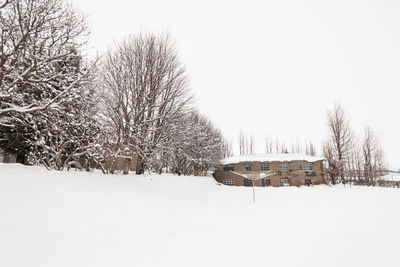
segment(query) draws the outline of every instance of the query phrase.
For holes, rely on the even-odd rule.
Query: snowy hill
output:
[[[251,188],[217,185],[212,178],[165,175],[126,176],[120,175],[104,175],[99,173],[63,172],[48,171],[39,167],[0,164],[0,266],[80,267],[99,266],[253,266],[398,266],[398,251],[400,216],[398,210],[400,199],[400,189],[357,187],[350,188],[321,186],[296,188],[256,188],[256,204],[252,203]]]

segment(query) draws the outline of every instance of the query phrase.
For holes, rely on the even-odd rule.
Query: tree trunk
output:
[[[144,173],[144,164],[143,160],[141,156],[137,155],[136,170],[136,174],[138,174],[139,175]]]

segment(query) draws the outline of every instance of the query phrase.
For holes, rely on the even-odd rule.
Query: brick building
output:
[[[214,176],[217,182],[227,185],[246,186],[252,186],[253,182],[255,186],[295,186],[320,184],[325,183],[323,170],[324,158],[300,154],[284,153],[286,154],[260,154],[233,156],[222,160],[220,168],[215,171]]]

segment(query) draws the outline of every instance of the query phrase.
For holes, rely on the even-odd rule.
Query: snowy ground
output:
[[[62,172],[48,171],[38,167],[0,164],[0,266],[81,267],[114,266],[169,266],[173,267],[212,266],[396,266],[400,264],[399,244],[400,240],[400,189],[356,187],[351,188],[321,186],[310,188],[256,188],[257,202],[252,204],[251,188],[219,186],[211,178],[183,177],[168,175],[141,176],[103,175],[99,173]]]

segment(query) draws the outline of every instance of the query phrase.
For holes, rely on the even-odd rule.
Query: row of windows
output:
[[[236,185],[234,179],[224,179],[223,182],[223,184],[230,186]],[[262,187],[271,186],[271,180],[269,179],[262,179]],[[244,179],[244,186],[253,186],[253,181],[249,179]]]
[[[306,171],[310,171],[314,169],[313,168],[312,163],[300,163],[300,170]]]
[[[309,171],[313,170],[313,166],[312,163],[300,163],[300,170],[305,171]],[[279,166],[279,170],[282,171],[289,171],[289,164],[287,163],[281,163]],[[261,166],[261,171],[269,171],[270,169],[270,165],[266,163],[261,163],[260,168]],[[251,165],[249,164],[243,164],[242,167],[242,171],[251,171]],[[224,167],[224,171],[232,171],[234,170],[234,166],[232,165],[227,165],[225,166]]]
[[[234,166],[232,165],[225,165],[223,168],[224,171],[234,171]]]
[[[262,179],[262,186],[264,187],[271,186],[271,180],[269,179]],[[244,179],[244,186],[253,186],[253,181],[249,179]]]
[[[235,183],[234,179],[224,179],[223,182],[225,185],[231,186],[235,185]]]
[[[284,163],[280,164],[280,171],[289,171],[289,167],[288,163]]]
[[[289,186],[291,185],[291,181],[290,178],[285,177],[287,178],[281,178],[280,181],[280,186]],[[234,186],[235,184],[235,183],[234,179],[224,179],[223,182],[226,185],[230,186]],[[271,186],[271,180],[269,179],[262,179],[262,186],[265,187]],[[245,178],[244,181],[244,186],[253,186],[253,181]],[[311,180],[305,180],[305,184],[308,185],[312,184]]]

